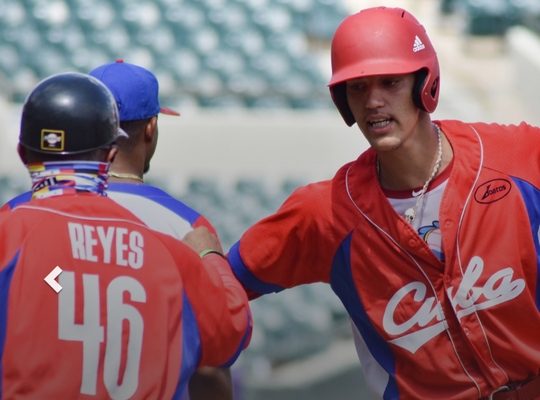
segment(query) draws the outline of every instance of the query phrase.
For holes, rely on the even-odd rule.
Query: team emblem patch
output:
[[[477,188],[475,192],[475,199],[478,203],[487,204],[495,202],[507,196],[510,191],[512,187],[511,182],[505,179],[499,179],[494,179],[484,183]]]
[[[41,149],[51,151],[63,151],[65,146],[65,132],[61,130],[56,130],[42,129],[41,134]]]

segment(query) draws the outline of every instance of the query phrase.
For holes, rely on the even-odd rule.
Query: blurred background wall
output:
[[[76,70],[84,73],[101,64],[120,58],[153,70],[160,82],[161,104],[181,111],[182,117],[159,116],[160,140],[147,181],[167,190],[205,215],[216,227],[226,251],[250,224],[274,212],[293,189],[307,182],[331,178],[341,165],[356,158],[367,146],[356,125],[348,129],[333,106],[326,85],[330,77],[329,46],[334,29],[346,15],[374,5],[398,6],[408,9],[424,24],[437,50],[441,67],[441,97],[433,118],[517,124],[523,121],[538,125],[539,71],[540,0],[106,0],[0,0],[0,148],[0,201],[4,202],[29,188],[27,173],[15,154],[22,101],[39,80],[56,73]],[[351,339],[348,318],[342,306],[327,286],[316,283],[252,301],[255,323],[252,343],[233,367],[237,400],[295,399],[328,400],[373,398],[365,384]]]

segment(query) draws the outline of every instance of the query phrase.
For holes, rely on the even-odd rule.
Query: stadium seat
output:
[[[340,8],[325,0],[80,0],[26,1],[4,0],[0,12],[0,48],[6,54],[16,52],[11,61],[0,62],[0,72],[8,77],[4,80],[8,86],[12,85],[8,75],[18,73],[21,63],[41,80],[47,74],[69,70],[85,72],[99,64],[119,58],[156,70],[168,79],[167,87],[182,88],[183,95],[196,100],[201,107],[283,107],[318,107],[327,103],[319,100],[320,93],[314,89],[322,83],[316,77],[320,68],[318,64],[302,69],[296,66],[300,59],[311,57],[312,52],[307,24],[314,9],[324,7],[327,17],[333,19],[334,10]],[[298,77],[285,84],[288,75]],[[19,91],[8,87],[6,94]]]
[[[11,1],[7,0],[2,3],[2,7],[0,7],[0,26],[3,30],[18,26],[22,24],[26,19],[31,17],[28,12],[23,3],[18,1]]]
[[[5,43],[0,45],[0,70],[5,77],[12,76],[19,68],[23,67],[22,60],[14,45],[9,43]]]
[[[131,34],[136,34],[141,29],[146,30],[158,27],[162,20],[161,10],[153,1],[138,1],[136,2],[125,2],[120,14],[121,18],[126,25]]]
[[[340,2],[336,2],[327,0],[318,0],[314,6],[309,11],[306,16],[305,31],[308,36],[314,39],[325,41],[330,41],[336,29],[341,22],[348,14],[348,13]]]
[[[473,36],[503,35],[511,24],[511,18],[509,5],[507,0],[464,0],[458,5],[458,10],[462,16],[465,23],[465,34]]]
[[[268,91],[268,83],[263,75],[251,70],[234,73],[227,78],[225,82],[228,90],[233,93],[240,95],[248,102],[252,99],[259,99],[265,96]]]
[[[254,26],[250,25],[245,27],[242,29],[238,29],[230,30],[222,35],[222,42],[224,46],[240,50],[246,58],[254,57],[262,52],[266,48],[265,39],[262,33]]]
[[[238,4],[230,3],[208,10],[208,20],[222,35],[233,30],[243,30],[249,23],[248,16],[244,8]]]
[[[220,47],[214,51],[207,53],[203,60],[208,69],[216,72],[224,81],[230,76],[241,74],[245,71],[245,59],[239,51],[231,49],[224,49]]]

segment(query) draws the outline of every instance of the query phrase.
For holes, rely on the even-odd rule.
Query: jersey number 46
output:
[[[106,334],[107,339],[103,364],[103,381],[110,397],[115,400],[128,399],[136,392],[138,385],[144,326],[144,321],[139,311],[132,305],[123,303],[124,292],[129,292],[132,301],[146,303],[146,293],[143,287],[136,279],[126,276],[120,276],[112,280],[106,289],[106,305],[107,309]],[[82,376],[80,394],[96,395],[98,372],[100,364],[100,343],[104,342],[104,327],[100,325],[100,295],[99,276],[92,274],[83,274],[82,279],[84,295],[83,324],[76,323],[75,316],[75,273],[70,271],[63,271],[59,277],[59,282],[63,289],[59,292],[58,323],[59,339],[69,341],[82,341]],[[129,322],[129,336],[125,356],[122,355],[122,328],[124,319]],[[122,359],[125,359],[125,366],[121,366]],[[123,377],[119,376],[123,368]]]

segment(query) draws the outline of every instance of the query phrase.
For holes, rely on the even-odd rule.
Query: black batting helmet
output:
[[[70,72],[51,76],[40,82],[28,96],[23,107],[19,140],[20,144],[27,148],[40,153],[73,154],[81,153],[104,147],[112,143],[120,136],[127,136],[119,127],[119,120],[118,111],[115,99],[106,86],[97,79],[85,74]]]

